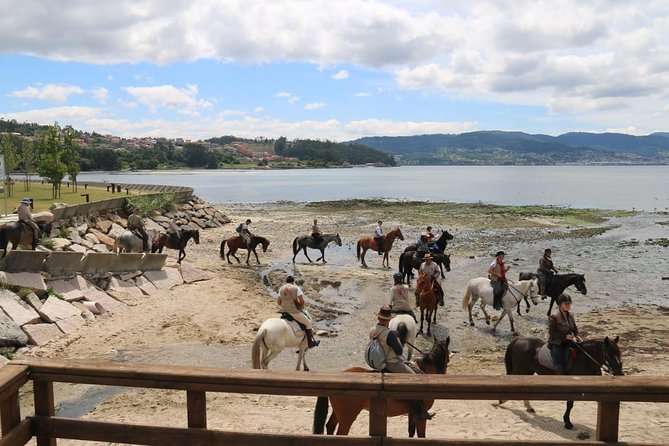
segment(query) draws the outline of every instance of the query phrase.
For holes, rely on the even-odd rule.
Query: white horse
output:
[[[416,323],[413,317],[408,314],[399,314],[392,318],[389,323],[389,329],[401,333],[402,331],[406,331],[406,341],[408,341],[406,345],[407,349],[407,359],[410,360],[414,349],[412,345],[415,344],[417,329]]]
[[[507,278],[508,288],[502,299],[503,312],[493,327],[493,332],[506,314],[510,321],[512,333],[518,335],[514,327],[513,316],[513,310],[520,301],[529,296],[535,306],[538,302],[538,287],[536,279],[528,280],[514,281]],[[490,317],[485,308],[486,305],[493,305],[493,289],[490,280],[484,277],[480,277],[471,280],[468,282],[462,303],[462,308],[469,310],[469,321],[471,326],[474,326],[472,315],[472,308],[477,300],[481,298],[481,309],[485,316],[486,324],[490,325]]]
[[[306,361],[305,356],[308,344],[306,333],[302,330],[296,335],[290,323],[286,319],[276,318],[269,318],[260,327],[255,337],[252,349],[252,367],[255,369],[268,369],[269,362],[281,353],[286,347],[298,347],[299,352],[296,370],[300,371],[300,363],[302,363],[304,371],[309,371]]]
[[[125,229],[116,239],[114,243],[113,252],[118,253],[124,252],[129,253],[134,252],[139,253],[143,253],[143,242],[141,238],[131,231]],[[149,250],[151,250],[153,244],[156,242],[159,235],[159,231],[151,229],[152,230],[147,230]]]

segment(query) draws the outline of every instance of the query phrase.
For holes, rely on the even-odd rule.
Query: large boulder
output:
[[[93,235],[97,238],[99,242],[105,245],[108,249],[112,250],[114,246],[114,239],[111,237],[95,229],[89,229],[89,233]]]
[[[38,313],[30,305],[23,301],[20,297],[8,290],[0,288],[0,307],[17,325],[22,326],[26,324],[40,323],[41,319]]]
[[[75,307],[69,303],[54,296],[50,296],[46,301],[39,311],[39,313],[43,319],[49,322],[56,322],[74,316],[79,316],[81,312]]]
[[[27,345],[28,341],[28,337],[14,321],[8,316],[4,312],[0,311],[0,346],[12,346],[19,347]],[[26,325],[27,327],[31,325]]]

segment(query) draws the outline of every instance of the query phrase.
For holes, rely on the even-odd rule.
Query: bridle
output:
[[[573,343],[583,354],[593,362],[601,369],[605,372],[611,375],[614,375],[612,368],[612,361],[607,348],[602,348],[601,362],[592,357],[579,343]]]
[[[523,298],[527,298],[531,291],[532,285],[529,286],[527,292],[524,294],[517,288],[511,284],[507,282],[508,288],[508,290],[512,296],[513,296],[516,301],[516,304],[520,303]],[[519,298],[512,290],[515,290],[520,296]]]

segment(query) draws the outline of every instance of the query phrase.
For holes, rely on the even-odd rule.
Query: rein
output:
[[[573,344],[575,344],[578,349],[601,369],[602,369],[607,373],[611,375],[613,375],[613,373],[608,365],[604,362],[601,363],[594,358],[578,343],[574,342]]]
[[[415,346],[409,342],[407,341],[405,341],[406,344],[410,346],[421,354],[425,354],[425,353]]]
[[[528,293],[524,294],[517,288],[511,284],[507,282],[509,291],[516,301],[516,303],[519,303],[522,299],[527,297],[529,293],[529,289],[528,288]],[[516,295],[512,290],[514,290],[519,293],[521,297],[519,299]]]

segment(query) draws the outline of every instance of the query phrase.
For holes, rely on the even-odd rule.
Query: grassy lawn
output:
[[[21,199],[25,197],[33,199],[33,213],[49,210],[49,208],[54,202],[65,203],[70,205],[86,203],[86,198],[81,194],[89,194],[89,201],[95,201],[114,198],[118,198],[127,196],[125,190],[119,193],[112,193],[107,191],[106,188],[99,188],[89,187],[85,190],[83,184],[79,184],[77,192],[74,192],[73,187],[68,188],[66,182],[62,185],[60,198],[52,199],[52,189],[50,184],[31,183],[29,191],[25,191],[23,183],[18,182],[14,185],[13,196],[7,198],[7,211],[10,215],[14,209],[19,203]],[[0,213],[4,213],[4,195],[0,193]],[[137,195],[131,190],[130,195]]]

